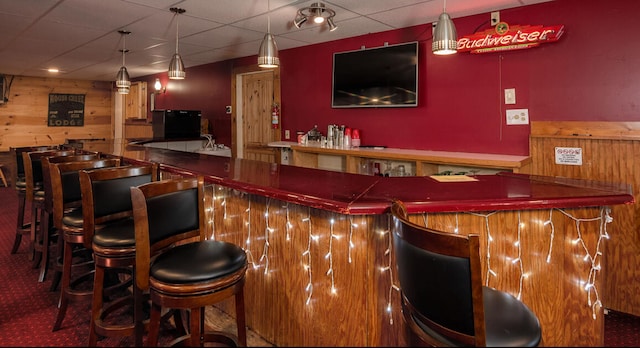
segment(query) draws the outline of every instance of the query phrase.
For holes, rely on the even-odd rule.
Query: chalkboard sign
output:
[[[84,114],[85,94],[60,94],[50,93],[49,98],[48,125],[50,127],[77,126],[84,126]]]

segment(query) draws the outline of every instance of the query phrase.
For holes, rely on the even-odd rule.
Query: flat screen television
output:
[[[333,60],[332,103],[332,108],[381,107],[416,107],[418,103],[418,41],[399,44],[382,46],[382,47],[334,53]]]

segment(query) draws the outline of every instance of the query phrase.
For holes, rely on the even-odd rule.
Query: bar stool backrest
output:
[[[45,194],[45,208],[48,211],[52,211],[52,203],[51,180],[50,163],[57,163],[70,162],[85,161],[99,159],[100,155],[99,153],[88,153],[86,154],[76,154],[64,156],[46,156],[41,159],[42,170],[43,178],[43,187]]]
[[[159,166],[156,162],[148,165],[132,166],[125,166],[87,170],[80,171],[79,178],[82,195],[84,243],[86,248],[91,248],[92,240],[96,226],[124,218],[133,216],[130,188],[136,186],[159,180]]]
[[[120,158],[113,158],[111,159],[101,159],[77,162],[72,162],[54,163],[50,164],[54,225],[59,231],[63,230],[62,221],[64,214],[64,210],[71,207],[77,207],[81,206],[81,200],[82,196],[79,179],[79,172],[80,170],[110,167],[115,167],[119,166],[121,162]]]
[[[52,145],[50,146],[37,146],[15,147],[11,147],[10,150],[12,157],[15,161],[15,166],[13,171],[12,169],[12,182],[15,188],[18,182],[24,182],[25,176],[23,154],[25,152],[39,151],[56,150],[60,147],[56,145]]]
[[[42,189],[43,179],[42,158],[49,156],[66,156],[75,154],[75,150],[48,150],[44,151],[40,151],[22,152],[25,176],[26,192],[26,197],[27,201],[32,201],[34,197],[34,193],[36,188]]]
[[[131,187],[131,193],[136,233],[136,284],[142,290],[149,290],[149,276],[150,258],[178,242],[189,239],[205,240],[204,203],[204,181],[202,177],[194,178],[169,179],[145,184],[135,187]]]

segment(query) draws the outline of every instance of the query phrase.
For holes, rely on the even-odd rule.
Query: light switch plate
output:
[[[515,88],[504,89],[505,104],[515,104],[516,102]]]
[[[528,109],[509,109],[511,110],[506,110],[506,121],[507,125],[524,125],[529,123],[529,120]]]

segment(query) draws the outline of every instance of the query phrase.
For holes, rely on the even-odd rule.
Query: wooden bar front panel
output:
[[[604,307],[635,315],[640,315],[640,244],[640,204],[640,147],[640,122],[533,122],[531,131],[530,148],[532,174],[588,179],[614,183],[626,183],[631,185],[636,203],[631,205],[616,205],[612,207],[614,219],[611,224],[611,238],[604,243],[605,257],[602,264],[604,275],[602,293]],[[554,151],[556,147],[581,148],[583,165],[564,165],[555,163]]]
[[[245,287],[245,303],[248,326],[278,346],[397,346],[406,344],[399,302],[399,289],[394,266],[389,215],[344,215],[285,202],[216,185],[209,185],[207,191],[208,221],[212,238],[236,243],[247,251],[250,264]],[[597,291],[601,291],[601,273],[593,268],[601,262],[601,229],[604,210],[593,208],[510,211],[480,213],[442,213],[414,214],[409,217],[414,222],[453,233],[478,233],[481,237],[484,278],[488,285],[518,295],[538,316],[542,324],[544,346],[603,346],[603,310],[597,303]],[[227,303],[223,309],[233,315],[233,303]],[[593,287],[587,287],[584,282],[592,275]]]

